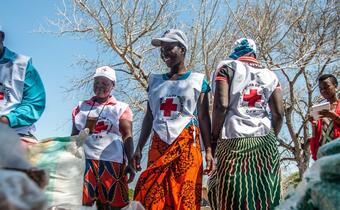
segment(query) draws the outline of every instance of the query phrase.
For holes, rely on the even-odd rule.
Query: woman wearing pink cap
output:
[[[72,135],[77,135],[79,131],[89,127],[90,133],[84,144],[84,148],[86,157],[86,166],[84,178],[83,193],[83,205],[91,206],[96,202],[98,209],[111,209],[115,207],[119,208],[127,205],[129,201],[128,196],[128,184],[134,180],[135,173],[131,163],[133,151],[132,128],[132,112],[128,105],[115,99],[111,94],[116,82],[115,71],[106,65],[97,69],[94,78],[94,82],[93,89],[95,96],[88,100],[82,101],[79,104],[73,111],[72,115],[73,123]],[[126,177],[128,172],[129,178]]]

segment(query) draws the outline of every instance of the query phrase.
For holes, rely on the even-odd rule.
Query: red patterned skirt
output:
[[[170,145],[161,140],[157,134],[155,133],[152,138],[152,145],[149,152],[147,169],[141,174],[136,186],[134,199],[140,201],[147,210],[151,209],[155,210],[167,209],[171,210],[178,209],[187,209],[189,210],[200,209],[201,194],[202,188],[202,175],[203,171],[201,151],[199,141],[199,129],[195,127],[196,133],[196,140],[193,139],[193,126],[192,126],[183,130],[179,137]]]
[[[98,160],[94,160],[86,159],[86,166],[84,178],[83,193],[83,205],[92,206],[96,201],[98,205],[105,205],[115,207],[123,207],[129,204],[127,178],[125,174],[124,176],[125,165],[114,162]]]

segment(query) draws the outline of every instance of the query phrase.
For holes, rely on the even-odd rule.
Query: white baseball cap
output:
[[[103,66],[98,68],[97,67],[95,74],[94,73],[94,78],[97,77],[102,76],[107,78],[114,82],[116,81],[116,77],[115,70],[108,66]]]
[[[164,42],[167,43],[178,43],[182,44],[185,48],[187,50],[188,50],[187,39],[186,35],[180,30],[176,29],[170,29],[165,32],[161,38],[153,38],[151,42],[152,45],[158,47],[160,47]]]

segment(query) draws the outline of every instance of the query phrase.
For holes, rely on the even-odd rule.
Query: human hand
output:
[[[8,118],[4,116],[1,116],[0,118],[0,122],[8,125],[9,123]]]
[[[140,148],[138,147],[137,147],[135,152],[133,156],[132,162],[133,166],[137,171],[141,171],[142,169],[140,164],[142,157],[142,153]]]
[[[322,110],[318,113],[322,116],[320,117],[325,117],[329,118],[333,120],[335,120],[338,116],[335,112],[335,111],[326,110]]]
[[[314,119],[310,114],[307,116],[307,120],[314,125],[318,124],[317,123],[316,119],[315,121]]]
[[[206,161],[206,167],[203,172],[205,174],[203,175],[208,175],[210,176],[215,169],[214,159],[213,158],[211,150],[207,150],[206,153],[205,157]]]
[[[126,168],[125,171],[125,175],[128,175],[129,173],[128,179],[128,183],[130,183],[134,180],[135,174],[135,170],[132,164],[130,163],[129,163]]]

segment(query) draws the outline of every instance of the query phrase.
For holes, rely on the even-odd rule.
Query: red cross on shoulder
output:
[[[171,116],[171,112],[173,111],[177,111],[177,104],[174,104],[173,102],[173,98],[166,98],[164,103],[161,103],[160,108],[160,110],[163,110],[163,115],[167,117],[170,117]]]
[[[248,106],[251,107],[255,107],[256,102],[257,102],[261,101],[262,97],[262,96],[257,93],[257,89],[250,89],[250,90],[249,94],[244,94],[243,96],[243,100],[247,102],[248,102]]]

